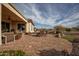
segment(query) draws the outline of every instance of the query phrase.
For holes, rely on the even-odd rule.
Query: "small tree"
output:
[[[62,25],[58,25],[60,26],[56,26],[55,29],[57,36],[60,37],[64,36],[64,33],[63,33],[65,29]]]

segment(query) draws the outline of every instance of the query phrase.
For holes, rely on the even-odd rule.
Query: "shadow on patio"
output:
[[[43,56],[69,56],[69,53],[68,52],[64,50],[62,51],[58,51],[55,49],[51,49],[49,50],[40,50],[40,54],[39,52],[38,55]]]

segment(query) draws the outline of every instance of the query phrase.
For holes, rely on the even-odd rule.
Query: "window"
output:
[[[10,30],[10,23],[2,22],[2,32],[9,32]]]
[[[25,28],[24,24],[18,24],[18,29],[19,31],[23,31]]]

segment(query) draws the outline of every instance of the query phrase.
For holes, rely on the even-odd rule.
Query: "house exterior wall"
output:
[[[26,33],[30,32],[28,30],[28,21],[25,25],[26,31],[25,29],[25,33]]]
[[[34,32],[34,27],[32,23],[30,23],[30,32]]]
[[[29,23],[29,24],[29,30],[31,33],[32,29],[31,31],[32,27],[31,23]]]
[[[33,33],[34,31],[34,27],[32,23],[31,22],[27,22],[26,25],[26,33]]]

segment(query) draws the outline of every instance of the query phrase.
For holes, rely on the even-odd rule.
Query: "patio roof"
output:
[[[13,21],[17,20],[16,21],[24,21],[24,22],[27,22],[27,20],[23,17],[23,15],[20,14],[11,4],[8,4],[8,3],[3,3],[2,5],[9,9],[9,10],[12,11],[13,13],[11,13],[11,15],[16,16],[16,15],[19,16],[15,20],[14,17],[11,17],[12,19],[14,19]],[[14,13],[14,14],[13,13]],[[15,14],[15,15],[14,15]],[[10,17],[9,18],[10,18]],[[19,18],[19,19],[18,19]]]

